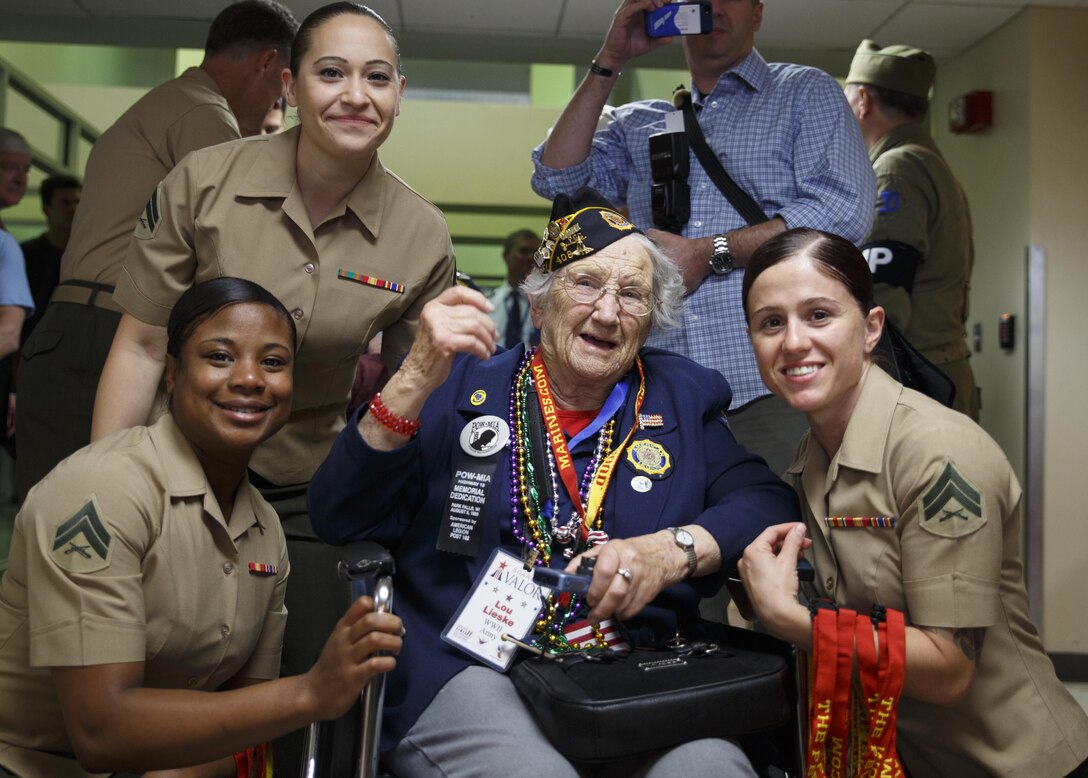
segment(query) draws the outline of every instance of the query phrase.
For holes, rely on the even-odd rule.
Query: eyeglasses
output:
[[[627,314],[640,318],[649,315],[659,302],[650,291],[638,286],[616,287],[604,284],[594,276],[583,273],[573,273],[560,280],[560,284],[570,299],[579,304],[596,304],[607,292],[615,295],[620,309]]]

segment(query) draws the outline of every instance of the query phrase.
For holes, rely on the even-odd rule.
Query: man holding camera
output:
[[[707,144],[735,183],[753,199],[766,220],[752,225],[742,217],[693,155],[685,186],[666,190],[670,196],[680,192],[690,200],[675,202],[654,202],[649,137],[679,126],[673,104],[663,100],[640,101],[615,108],[610,125],[595,134],[598,120],[617,78],[628,62],[672,40],[647,36],[644,15],[668,4],[663,0],[622,0],[598,54],[546,142],[534,151],[533,190],[546,197],[590,184],[607,197],[627,203],[632,219],[678,263],[688,290],[683,327],[651,338],[649,344],[679,352],[726,375],[734,391],[730,423],[738,439],[780,473],[788,466],[805,423],[803,417],[769,394],[760,378],[749,346],[740,298],[742,269],[757,246],[786,228],[806,226],[836,233],[856,242],[865,237],[872,222],[875,184],[865,147],[841,89],[830,76],[811,67],[765,62],[754,48],[754,36],[762,21],[763,3],[756,0],[712,0],[712,31],[682,38],[692,82],[691,101]],[[673,145],[685,157],[686,140]]]

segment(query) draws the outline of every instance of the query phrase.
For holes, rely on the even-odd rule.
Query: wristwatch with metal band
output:
[[[716,274],[721,275],[725,275],[731,272],[734,268],[733,256],[730,251],[726,234],[713,235],[713,243],[714,251],[710,258],[709,263],[711,270]]]
[[[673,534],[676,545],[684,551],[687,557],[687,562],[688,568],[687,577],[691,577],[695,573],[697,566],[697,558],[694,546],[694,537],[686,530],[681,528],[671,527],[667,530]]]

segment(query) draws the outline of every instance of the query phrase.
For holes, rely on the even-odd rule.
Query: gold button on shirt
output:
[[[299,337],[292,415],[284,429],[260,446],[251,463],[253,470],[274,484],[286,485],[306,482],[324,458],[342,425],[357,359],[373,336],[383,331],[383,362],[392,370],[410,347],[423,305],[453,283],[454,256],[446,222],[437,209],[382,166],[378,158],[343,204],[312,230],[295,179],[295,157],[299,128],[281,134],[247,139],[192,153],[163,181],[154,197],[150,223],[138,226],[114,297],[127,312],[147,323],[165,326],[173,303],[190,284],[221,276],[238,276],[257,282],[277,296],[296,319]]]
[[[94,443],[63,462],[29,494],[15,524],[8,569],[0,586],[0,765],[25,775],[84,775],[74,760],[58,756],[71,753],[49,667],[145,661],[145,686],[214,690],[232,678],[271,679],[277,677],[286,616],[283,599],[288,573],[286,543],[276,515],[255,489],[243,483],[229,518],[222,515],[195,454],[168,415],[151,427],[135,427]],[[249,562],[272,566],[272,574],[251,574]]]

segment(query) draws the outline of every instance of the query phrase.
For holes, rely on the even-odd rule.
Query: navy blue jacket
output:
[[[404,619],[406,633],[402,652],[386,686],[382,751],[397,744],[447,680],[475,660],[445,642],[439,636],[497,545],[521,555],[511,530],[509,457],[500,456],[482,518],[482,541],[476,558],[436,551],[435,544],[454,469],[460,455],[459,434],[470,419],[489,414],[507,419],[512,379],[524,352],[518,347],[483,361],[465,355],[455,360],[449,379],[431,395],[422,409],[420,433],[403,447],[385,453],[367,447],[356,430],[357,415],[338,437],[329,456],[310,482],[308,503],[315,532],[324,541],[335,544],[367,538],[391,548],[397,560],[395,611]],[[736,559],[761,530],[772,524],[801,520],[795,494],[757,458],[739,446],[721,417],[732,395],[723,375],[668,351],[642,350],[647,385],[641,413],[661,414],[663,427],[636,431],[632,441],[649,439],[665,447],[671,458],[671,469],[646,492],[635,491],[630,482],[640,473],[622,456],[603,505],[603,529],[612,537],[632,537],[686,524],[698,524],[715,536],[724,560]],[[718,589],[719,576],[707,576],[670,586],[628,626],[648,626],[661,636],[673,634],[678,616],[696,619],[698,599]],[[634,423],[637,371],[612,439],[618,444]],[[595,437],[578,445],[572,453],[580,474],[594,451]],[[479,389],[487,393],[482,405],[472,405],[468,398]]]

